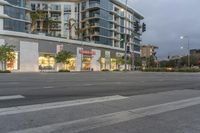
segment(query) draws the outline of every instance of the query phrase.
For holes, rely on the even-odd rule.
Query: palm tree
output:
[[[87,27],[89,37],[89,41],[92,41],[92,35],[94,32],[92,25],[87,21],[86,25]]]
[[[75,19],[73,18],[69,18],[71,19],[68,19],[67,23],[64,25],[67,25],[67,29],[69,30],[69,39],[72,39],[72,31],[73,27],[76,27],[77,23]]]
[[[35,12],[31,12],[32,25],[31,26],[31,32],[35,32],[35,26],[38,20],[43,21],[44,21],[47,15],[46,13],[41,10],[36,10]]]

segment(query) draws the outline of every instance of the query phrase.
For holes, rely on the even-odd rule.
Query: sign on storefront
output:
[[[96,52],[92,51],[86,51],[80,50],[79,53],[83,55],[96,55]]]
[[[64,45],[57,45],[56,51],[57,53],[61,52],[64,48]]]

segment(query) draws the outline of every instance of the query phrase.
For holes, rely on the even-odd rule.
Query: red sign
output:
[[[79,53],[85,55],[96,55],[96,52],[92,51],[86,51],[80,50]]]

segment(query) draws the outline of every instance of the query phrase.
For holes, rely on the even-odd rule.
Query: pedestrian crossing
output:
[[[78,133],[83,132],[94,129],[113,125],[125,122],[156,115],[164,113],[178,110],[191,107],[196,105],[200,105],[200,95],[199,91],[194,90],[190,91],[184,90],[179,91],[163,92],[155,94],[149,94],[138,96],[127,97],[118,95],[112,96],[99,97],[93,98],[59,102],[31,105],[15,107],[5,108],[0,108],[0,133]],[[5,127],[6,123],[2,122],[16,121],[16,127],[12,127],[13,124],[6,124],[11,127]],[[156,97],[157,100],[163,102],[155,102]],[[137,105],[136,107],[136,103],[141,103],[141,105]],[[180,99],[176,99],[176,97],[180,97]],[[44,118],[48,118],[45,121]],[[33,123],[29,122],[33,120]],[[22,121],[20,124],[20,119]]]
[[[26,98],[24,96],[20,95],[11,95],[9,96],[0,96],[0,101],[7,100],[20,99]]]

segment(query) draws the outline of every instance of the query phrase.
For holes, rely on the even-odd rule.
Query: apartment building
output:
[[[73,31],[69,31],[68,25],[70,19],[72,19],[78,22],[79,11],[78,8],[78,2],[74,1],[70,1],[68,0],[64,1],[60,1],[42,0],[31,0],[31,4],[32,14],[37,13],[37,11],[41,14],[45,15],[46,16],[42,18],[44,19],[38,19],[34,21],[36,21],[33,25],[33,33],[44,34],[50,36],[59,37],[63,37],[70,38],[70,35],[73,39],[77,38],[75,36],[75,31],[74,27],[72,30]],[[45,24],[48,24],[49,21],[52,21],[53,23],[51,26],[50,23],[46,29],[45,28]],[[70,34],[69,36],[69,32],[72,34],[71,36]]]
[[[117,59],[124,56],[125,37],[127,35],[128,45],[132,46],[132,51],[136,54],[140,54],[140,37],[142,33],[140,22],[143,18],[138,12],[129,7],[127,15],[124,9],[126,9],[124,4],[116,0],[60,0],[56,1],[48,0],[0,0],[0,45],[4,44],[15,45],[15,61],[7,63],[7,69],[14,71],[25,72],[37,72],[43,70],[47,70],[56,71],[60,69],[54,58],[57,53],[61,50],[70,51],[74,56],[70,61],[70,63],[65,65],[65,68],[72,71],[89,70],[99,71],[103,69],[107,69],[111,70],[124,68],[123,64],[119,66],[117,63]],[[33,13],[38,13],[40,17],[33,20]],[[76,25],[70,28],[69,27],[69,20],[72,20],[71,24]],[[139,28],[135,30],[135,23],[137,23]]]
[[[5,30],[21,32],[28,32],[30,31],[30,27],[31,23],[30,14],[31,10],[29,6],[30,6],[30,0],[0,0],[0,30]]]
[[[142,45],[141,48],[141,57],[150,58],[152,55],[153,57],[156,56],[156,50],[159,48],[157,46],[151,45]]]
[[[144,19],[143,16],[136,11],[129,7],[128,6],[128,10],[126,13],[126,5],[117,0],[88,0],[81,2],[81,7],[80,11],[81,17],[81,24],[82,28],[88,28],[88,31],[83,35],[84,39],[87,39],[91,38],[91,40],[97,43],[103,44],[119,48],[124,48],[125,46],[123,39],[125,39],[125,35],[129,35],[129,45],[132,46],[132,50],[136,52],[136,53],[140,53],[140,46],[142,31],[140,28],[136,30],[135,28],[135,24],[140,24],[140,21]],[[87,23],[89,23],[93,29],[91,31],[91,29],[87,27]],[[139,28],[142,25],[138,25]]]

